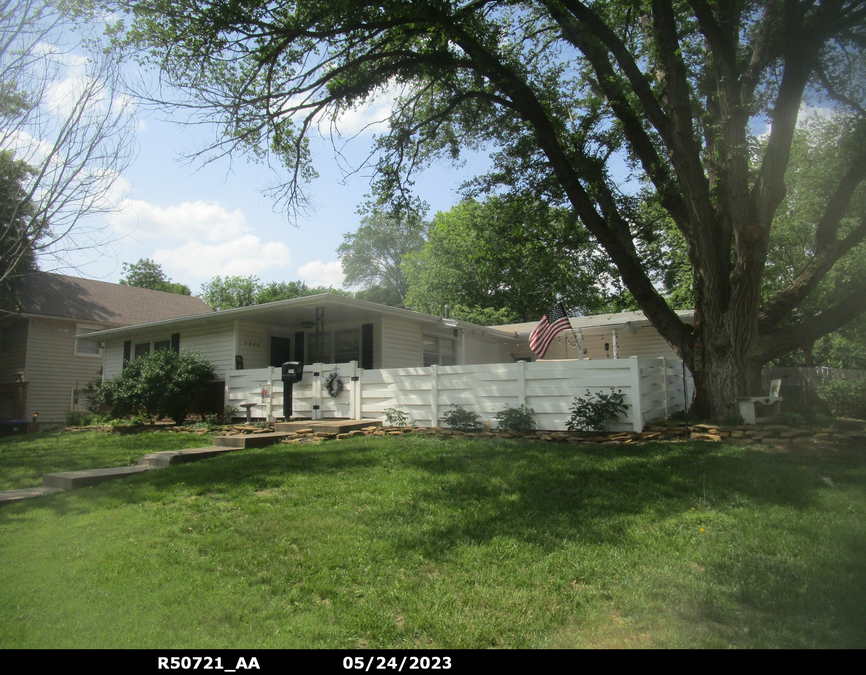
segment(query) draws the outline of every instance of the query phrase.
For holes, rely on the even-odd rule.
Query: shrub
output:
[[[171,350],[162,350],[150,355],[137,358],[128,364],[119,376],[104,383],[102,398],[112,417],[117,418],[138,415],[154,416],[158,418],[169,417],[179,424],[183,423],[194,399],[203,394],[210,382],[217,377],[213,365],[196,352],[175,352]]]
[[[98,415],[79,411],[72,411],[65,414],[65,422],[66,426],[87,426],[95,423],[95,420],[98,420]]]
[[[399,405],[385,410],[385,416],[387,421],[390,426],[401,427],[406,427],[409,423],[409,416]]]
[[[453,410],[449,410],[442,414],[442,421],[451,428],[462,431],[474,431],[481,428],[480,415],[472,411],[466,410],[460,405],[452,404]]]
[[[499,421],[498,425],[498,429],[527,433],[534,431],[537,426],[534,419],[535,411],[524,404],[516,408],[507,407],[503,410],[498,412],[494,417]]]
[[[849,417],[859,419],[866,419],[866,378],[852,380],[840,379],[831,380],[819,388],[819,395],[829,406],[834,415],[838,417]]]
[[[593,430],[600,431],[607,430],[609,423],[627,412],[628,408],[623,402],[624,398],[621,389],[615,391],[611,387],[611,393],[598,392],[593,395],[588,389],[585,397],[576,397],[571,407],[571,416],[566,425],[569,431]]]

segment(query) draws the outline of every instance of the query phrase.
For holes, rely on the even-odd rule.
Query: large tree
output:
[[[386,304],[403,304],[408,288],[402,265],[406,255],[419,250],[424,246],[428,223],[424,221],[423,214],[416,211],[393,211],[371,208],[362,219],[360,227],[355,232],[345,234],[343,243],[337,249],[345,279],[344,288],[360,287],[365,290],[377,289],[382,299],[387,300]]]
[[[183,284],[172,282],[166,275],[160,265],[149,259],[141,259],[136,263],[122,263],[122,269],[125,276],[119,280],[119,284],[190,296],[191,292],[189,287]]]
[[[698,412],[724,417],[735,412],[737,396],[759,394],[761,365],[845,324],[866,307],[866,277],[861,274],[814,316],[799,315],[798,308],[818,283],[866,237],[866,219],[860,214],[850,230],[841,225],[866,175],[866,143],[846,153],[847,164],[819,213],[810,261],[796,278],[768,299],[762,295],[770,233],[785,193],[785,175],[798,116],[805,98],[830,100],[863,123],[866,0],[694,0],[590,1],[436,0],[306,3],[238,3],[231,0],[146,0],[130,3],[136,18],[130,38],[150,47],[167,80],[192,92],[191,104],[220,114],[226,125],[223,147],[276,152],[290,169],[283,196],[296,202],[302,195],[302,180],[310,175],[307,136],[324,114],[335,116],[384,90],[402,92],[394,103],[389,132],[378,140],[379,191],[397,192],[411,180],[411,172],[438,156],[458,157],[462,147],[493,147],[495,167],[485,179],[488,188],[526,192],[572,211],[613,261],[627,290],[695,375]],[[643,257],[646,250],[634,197],[642,186],[669,216],[684,239],[693,278],[696,313],[694,327],[680,320],[658,289]],[[753,142],[767,128],[764,146]]]
[[[0,283],[23,272],[36,256],[67,265],[67,253],[104,244],[101,222],[84,217],[113,209],[111,196],[115,180],[131,159],[135,121],[131,114],[130,98],[122,95],[118,60],[84,26],[101,24],[89,1],[69,2],[62,0],[20,0],[0,2],[0,151],[18,166],[27,166],[16,195],[6,191],[0,221],[0,245],[4,253],[0,269]]]
[[[574,227],[572,211],[564,208],[552,208],[542,201],[493,197],[482,202],[469,198],[446,212],[437,213],[431,224],[427,243],[421,251],[407,256],[404,267],[408,285],[407,304],[416,310],[439,315],[448,303],[455,318],[474,320],[478,315],[498,318],[501,323],[538,320],[559,298],[569,310],[585,314],[607,310],[618,281],[609,264],[591,243],[584,230]]]

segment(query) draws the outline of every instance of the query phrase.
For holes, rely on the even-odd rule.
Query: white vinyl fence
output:
[[[364,370],[357,367],[357,363],[305,365],[303,380],[293,386],[293,414],[314,419],[384,419],[386,409],[399,406],[409,415],[412,423],[419,426],[436,426],[449,406],[455,404],[477,413],[495,429],[497,423],[496,414],[507,406],[516,407],[524,404],[535,411],[538,429],[564,431],[574,397],[614,389],[622,390],[629,417],[611,425],[612,430],[642,430],[646,422],[663,418],[688,407],[693,391],[690,375],[681,362],[662,358],[584,361],[563,361]],[[254,404],[251,416],[265,419],[282,417],[283,391],[279,368],[228,371],[226,387],[226,405],[238,407],[245,403]],[[328,395],[324,380],[336,368],[345,388],[335,399]]]

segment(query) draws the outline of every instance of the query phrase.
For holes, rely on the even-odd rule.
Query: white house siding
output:
[[[516,340],[509,340],[507,344],[499,338],[494,341],[487,335],[472,334],[472,329],[468,329],[463,335],[465,342],[465,364],[472,364],[510,363],[514,360],[511,354],[519,351]]]
[[[272,332],[266,324],[239,323],[237,353],[243,357],[245,369],[253,369],[269,367],[270,334],[293,338],[294,334],[286,329],[276,329]],[[180,342],[183,344],[183,334]]]
[[[670,346],[652,326],[644,326],[633,329],[631,333],[625,328],[617,328],[618,355],[620,359],[635,356],[642,358],[663,357],[671,359],[679,358]],[[583,332],[584,359],[605,360],[614,358],[614,343],[611,329],[600,330],[595,329]],[[575,335],[570,332],[564,332],[555,337],[546,355],[545,360],[577,359],[579,354],[575,346]],[[609,350],[603,349],[606,342],[609,346]]]
[[[419,366],[423,364],[422,326],[420,323],[402,320],[390,317],[382,317],[382,348],[383,354],[380,368],[393,368]]]
[[[133,347],[137,343],[149,341],[170,339],[172,332],[180,332],[180,350],[185,351],[198,351],[215,366],[218,379],[223,379],[227,371],[234,368],[234,326],[230,324],[225,326],[204,326],[176,331],[169,327],[137,333],[131,339]],[[123,349],[124,338],[115,338],[107,342],[104,372],[104,378],[110,379],[119,375],[122,369]]]
[[[75,337],[76,321],[45,319],[30,319],[28,334],[25,379],[28,383],[27,402],[27,417],[37,412],[41,423],[62,423],[72,408],[73,390],[83,388],[99,371],[102,366],[102,358],[95,356],[75,356]]]

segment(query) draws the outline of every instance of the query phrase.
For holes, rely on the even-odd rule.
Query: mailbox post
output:
[[[292,400],[292,394],[293,384],[302,380],[303,374],[303,364],[299,362],[286,362],[282,364],[283,400],[283,415],[286,422],[290,421],[293,407]]]

